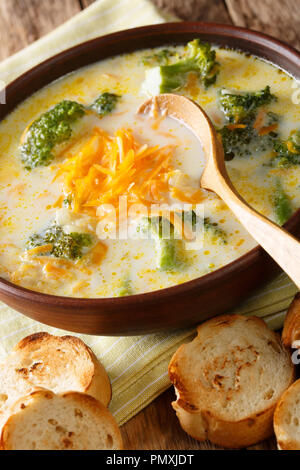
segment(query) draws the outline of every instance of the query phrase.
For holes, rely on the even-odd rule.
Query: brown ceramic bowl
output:
[[[279,268],[264,251],[258,247],[224,267],[214,272],[183,284],[158,291],[121,298],[84,299],[61,297],[34,292],[18,286],[4,280],[0,280],[0,299],[20,312],[42,323],[76,332],[106,335],[134,335],[162,330],[191,326],[207,318],[229,310],[277,273]],[[185,22],[142,27],[116,33],[86,42],[57,55],[34,68],[10,84],[7,89],[7,105],[0,105],[0,119],[2,119],[27,97],[54,80],[81,67],[111,56],[139,49],[175,43],[184,43],[196,37],[219,45],[242,50],[271,61],[294,76],[300,79],[300,54],[290,47],[266,35],[245,29],[221,24],[193,22]],[[286,223],[286,228],[295,235],[300,235],[300,210]]]

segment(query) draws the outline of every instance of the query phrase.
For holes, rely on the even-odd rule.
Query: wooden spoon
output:
[[[240,196],[233,186],[226,170],[223,147],[221,142],[210,119],[201,107],[187,98],[179,95],[171,94],[162,94],[149,99],[139,107],[138,113],[146,114],[152,111],[160,111],[181,122],[191,129],[201,142],[206,156],[206,164],[200,182],[201,186],[216,193],[227,205],[250,234],[280,266],[300,289],[300,242],[285,230],[257,212]]]

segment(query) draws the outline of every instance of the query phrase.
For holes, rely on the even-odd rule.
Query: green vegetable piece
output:
[[[165,271],[173,271],[176,267],[176,253],[175,242],[173,239],[169,240],[162,239],[158,239],[156,243],[157,257],[157,265],[160,270]]]
[[[253,119],[255,116],[258,108],[277,100],[277,97],[270,92],[270,87],[266,86],[263,90],[252,92],[238,93],[234,91],[225,89],[224,88],[219,91],[219,101],[221,108],[229,122],[243,122],[246,120]]]
[[[294,165],[300,165],[300,129],[298,131],[290,135],[290,137],[285,141],[279,139],[274,141],[274,150],[276,154],[272,161],[273,166],[284,167],[288,167]]]
[[[275,220],[279,225],[283,225],[291,216],[293,212],[291,201],[289,197],[285,192],[279,179],[277,179],[276,184],[275,190],[273,198],[273,203],[275,215]]]
[[[149,234],[155,240],[156,254],[156,263],[158,268],[163,271],[173,271],[179,265],[177,260],[176,251],[176,245],[174,237],[174,226],[166,219],[162,217],[153,217],[151,218],[145,218],[138,227],[137,230]]]
[[[54,224],[41,233],[36,233],[30,236],[27,245],[28,249],[49,244],[51,244],[52,248],[48,254],[57,258],[64,258],[72,260],[76,260],[82,258],[83,254],[83,249],[92,245],[93,243],[92,235],[85,233],[80,233],[74,232],[69,234],[65,233],[62,227]]]
[[[156,242],[156,262],[159,269],[163,271],[173,271],[176,267],[176,252],[174,236],[174,227],[168,220],[161,217],[154,217],[149,220],[150,228],[152,235]]]
[[[192,211],[184,211],[180,213],[177,213],[178,216],[181,216],[183,222],[189,224],[194,228],[199,221],[199,218],[194,210],[190,210]]]
[[[162,49],[156,53],[149,55],[145,56],[141,59],[141,63],[145,66],[151,66],[159,64],[160,65],[167,65],[169,62],[170,58],[175,56],[176,54],[177,53],[173,50],[169,49]]]
[[[21,158],[24,165],[27,170],[31,170],[39,166],[47,166],[53,161],[54,157],[53,150],[55,145],[63,143],[69,140],[72,135],[72,125],[85,114],[85,107],[77,102],[64,100],[56,105],[47,112],[43,114],[30,126],[26,140],[21,149]]]
[[[242,157],[249,156],[258,151],[263,152],[272,149],[278,133],[274,132],[264,135],[259,135],[257,131],[253,126],[255,119],[255,114],[252,119],[244,122],[245,127],[232,129],[227,126],[225,126],[217,131],[221,134],[225,157],[226,161],[232,160],[235,156]],[[270,112],[267,115],[265,125],[268,126],[278,121],[278,116]]]
[[[119,290],[117,295],[120,297],[126,296],[133,295],[133,291],[131,282],[129,279],[125,279],[122,283],[122,285]]]
[[[90,108],[94,111],[101,117],[102,117],[112,112],[115,108],[119,99],[120,99],[120,96],[113,93],[104,92],[94,101]]]
[[[146,78],[141,89],[148,94],[153,95],[172,92],[180,89],[187,83],[187,74],[191,72],[195,72],[206,88],[213,83],[215,83],[219,69],[219,65],[216,61],[216,54],[209,44],[201,42],[198,38],[188,43],[188,54],[186,58],[183,58],[172,64],[158,66],[151,69],[146,72]]]
[[[198,223],[200,227],[200,222],[203,222],[204,234],[207,234],[217,239],[220,244],[227,244],[227,232],[219,227],[218,223],[214,222],[211,222],[210,218],[207,217],[203,219],[201,219],[197,216],[196,212],[192,210],[193,211],[187,212],[183,212],[180,214],[185,222],[192,224],[192,228],[195,228]]]

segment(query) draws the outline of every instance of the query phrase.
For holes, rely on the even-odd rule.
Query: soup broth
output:
[[[199,188],[199,182],[204,165],[205,152],[198,140],[184,125],[167,117],[154,114],[149,117],[137,116],[136,111],[145,98],[145,77],[154,68],[159,69],[162,47],[111,58],[81,69],[49,85],[29,98],[0,123],[0,273],[2,277],[29,289],[56,295],[92,298],[121,296],[153,291],[195,279],[230,263],[254,247],[255,243],[221,200],[216,195]],[[271,64],[239,52],[215,47],[218,73],[215,83],[206,86],[196,72],[186,73],[183,85],[173,91],[197,101],[209,115],[226,145],[227,169],[234,185],[247,202],[270,219],[282,224],[300,205],[300,143],[297,139],[300,108],[292,102],[294,79]],[[22,159],[22,149],[34,131],[34,123],[64,99],[82,104],[86,111],[82,117],[72,124],[72,136],[52,147],[54,159],[48,164],[28,168]],[[250,143],[242,135],[237,144],[225,141],[234,132],[246,132],[250,123],[242,119],[226,115],[226,108],[220,104],[223,94],[241,94],[263,90],[268,86],[275,97],[253,111],[251,124],[255,136]],[[171,240],[161,241],[160,226],[165,214],[159,210],[152,214],[159,228],[149,225],[149,216],[138,214],[128,219],[131,236],[125,236],[119,229],[120,196],[127,197],[128,206],[140,203],[148,209],[155,203],[177,204],[168,220],[171,227]],[[190,246],[177,232],[186,203],[198,221],[202,236],[200,245]],[[105,93],[117,95],[116,101],[109,110],[99,113],[90,104]],[[170,48],[169,64],[175,63],[187,54],[183,45]],[[165,248],[173,258],[173,266],[163,257]],[[287,153],[293,157],[285,162]],[[111,236],[117,230],[120,236]]]

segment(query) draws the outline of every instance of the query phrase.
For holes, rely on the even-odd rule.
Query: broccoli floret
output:
[[[74,101],[64,100],[42,115],[30,126],[26,140],[21,149],[21,160],[27,170],[31,170],[39,166],[46,166],[50,164],[55,157],[53,152],[55,145],[67,142],[72,137],[72,125],[78,120],[85,115],[87,109],[91,109],[101,117],[113,111],[119,98],[116,94],[106,92],[100,95],[89,108]]]
[[[26,169],[30,170],[38,166],[47,166],[53,161],[54,157],[53,150],[55,145],[63,143],[69,140],[72,134],[72,125],[81,117],[85,114],[85,109],[83,105],[73,101],[64,100],[42,115],[30,126],[26,141],[21,148],[21,159]]]
[[[240,157],[249,156],[254,153],[259,151],[263,152],[273,148],[274,143],[277,139],[277,133],[274,131],[264,135],[260,135],[256,129],[253,126],[256,116],[254,115],[251,119],[245,120],[241,127],[231,127],[231,125],[226,125],[222,128],[218,130],[222,138],[223,147],[226,161],[232,160],[236,156]],[[278,116],[270,112],[266,114],[265,125],[269,126],[278,121]]]
[[[249,125],[244,128],[231,129],[226,126],[219,130],[222,140],[226,162],[227,161],[232,160],[236,156],[240,157],[249,156],[258,151],[266,151],[272,148],[273,142],[276,137],[276,134],[269,134],[262,136],[259,135],[253,127]]]
[[[174,50],[168,49],[162,49],[156,53],[146,56],[144,56],[141,60],[142,65],[146,66],[163,65],[167,65],[169,62],[170,58],[175,56],[176,52]]]
[[[181,89],[186,83],[188,73],[193,72],[197,74],[199,78],[206,87],[214,83],[219,71],[219,65],[216,61],[216,54],[209,44],[201,42],[198,38],[188,43],[188,52],[187,57],[169,65],[163,65],[155,67],[147,71],[145,80],[141,89],[146,93],[152,95],[157,95],[161,93],[169,93]]]
[[[293,212],[291,201],[289,197],[285,192],[279,179],[277,179],[274,194],[272,200],[273,203],[276,222],[280,225],[283,225],[291,216]]]
[[[112,112],[115,108],[117,103],[120,98],[120,96],[113,93],[105,92],[100,95],[94,102],[91,106],[90,108],[94,111],[101,117],[102,117]]]
[[[274,141],[274,149],[276,156],[272,160],[272,166],[284,167],[288,167],[294,165],[300,165],[300,129],[298,131],[294,133],[285,141],[278,139]]]
[[[263,90],[252,92],[238,93],[234,91],[223,89],[219,90],[219,100],[221,108],[229,122],[242,122],[246,120],[253,119],[259,107],[266,105],[277,100],[277,97],[270,92],[270,87],[266,86]]]
[[[74,232],[69,234],[65,233],[62,227],[56,224],[54,224],[41,233],[36,233],[30,236],[26,246],[29,249],[39,246],[48,245],[48,244],[53,246],[49,251],[48,255],[58,258],[64,258],[72,260],[76,260],[82,258],[83,254],[83,249],[92,245],[93,243],[92,235],[85,233],[80,233]]]

